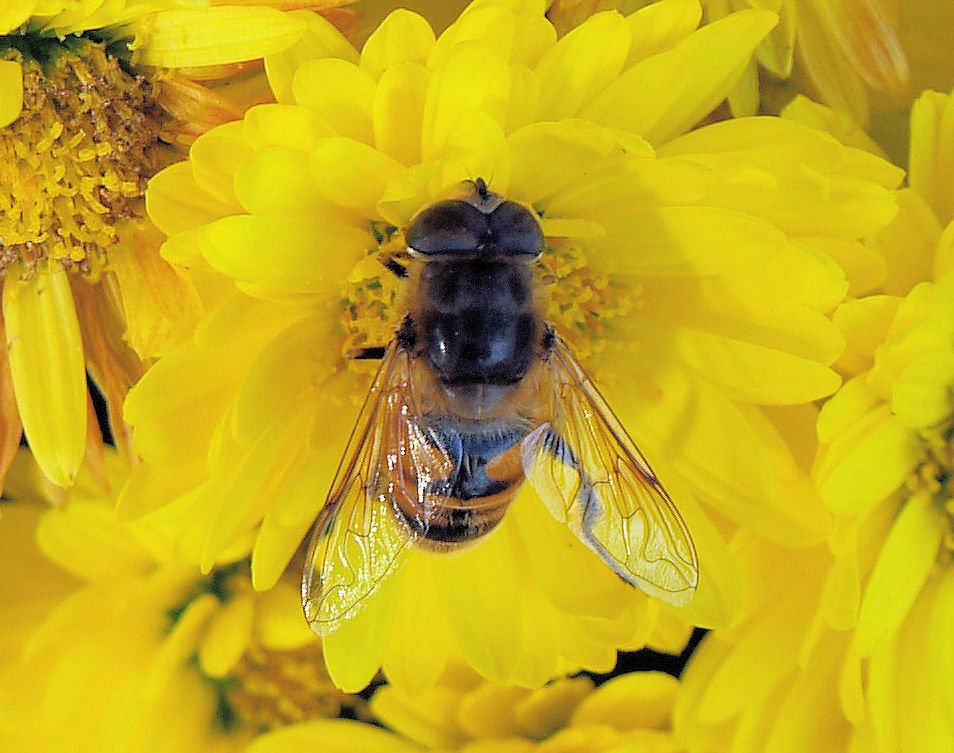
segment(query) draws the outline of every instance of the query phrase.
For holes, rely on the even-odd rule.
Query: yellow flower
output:
[[[954,273],[950,240],[954,231],[951,185],[954,169],[948,146],[954,142],[954,97],[926,91],[912,111],[910,188],[904,190],[898,219],[876,236],[876,248],[887,262],[886,293],[846,301],[834,315],[849,344],[840,366],[851,377],[821,409],[817,428],[819,444],[814,473],[821,494],[836,521],[829,544],[801,554],[748,542],[751,602],[738,625],[707,640],[689,665],[676,722],[693,749],[703,749],[712,735],[737,752],[813,750],[894,753],[948,751],[954,744],[950,678],[954,662],[948,634],[954,609],[954,486]]]
[[[192,326],[200,304],[191,284],[157,255],[161,237],[145,217],[143,196],[148,178],[182,155],[169,144],[189,140],[210,127],[240,117],[247,107],[270,98],[264,73],[257,74],[244,63],[293,46],[305,33],[310,12],[287,13],[254,4],[185,7],[172,0],[127,3],[6,3],[0,14],[0,210],[0,268],[5,345],[0,370],[0,482],[24,432],[46,476],[64,487],[71,483],[88,445],[92,451],[101,442],[87,394],[87,369],[115,414],[149,359]],[[113,430],[120,445],[128,451],[127,429],[115,415]]]
[[[124,526],[113,519],[114,498],[84,465],[73,488],[65,493],[46,483],[26,451],[21,451],[9,474],[8,492],[16,501],[3,503],[0,543],[11,564],[0,578],[0,613],[5,618],[0,657],[0,748],[11,751],[53,751],[67,738],[75,749],[135,752],[237,751],[262,730],[317,717],[336,717],[345,705],[353,712],[362,710],[362,700],[345,697],[331,683],[322,662],[320,645],[301,619],[295,576],[262,595],[251,590],[241,548],[234,549],[206,576],[176,555],[161,514]],[[116,452],[106,452],[106,480],[114,491],[122,485],[127,471]]]
[[[680,683],[671,676],[657,672],[637,672],[616,677],[597,688],[588,677],[563,678],[535,691],[485,681],[466,671],[454,669],[436,687],[420,695],[408,695],[388,685],[377,689],[370,704],[375,717],[394,732],[353,722],[341,721],[319,721],[291,726],[262,735],[249,748],[247,753],[275,753],[295,749],[356,750],[398,752],[426,750],[465,753],[571,753],[600,753],[604,751],[639,751],[643,753],[682,753],[686,749],[670,733],[670,711]]]
[[[701,8],[692,1],[656,4],[634,15],[598,14],[559,41],[539,2],[475,2],[438,40],[421,17],[397,10],[358,52],[328,25],[316,23],[309,56],[278,56],[269,73],[279,104],[252,108],[241,122],[214,129],[195,141],[190,158],[153,178],[147,197],[151,217],[168,236],[163,255],[188,268],[213,307],[192,339],[162,357],[128,397],[125,412],[143,459],[120,503],[121,514],[135,516],[179,495],[182,525],[205,568],[237,537],[253,534],[252,583],[267,589],[285,568],[320,507],[374,367],[347,357],[356,348],[386,344],[400,320],[398,281],[377,262],[378,253],[399,250],[411,215],[478,176],[488,179],[491,189],[536,209],[547,237],[548,317],[573,347],[660,474],[689,523],[703,564],[698,593],[681,617],[706,626],[727,622],[734,607],[732,564],[720,532],[695,500],[708,504],[725,532],[741,525],[780,541],[805,544],[823,540],[829,520],[797,461],[815,415],[805,404],[837,389],[839,379],[830,368],[844,342],[826,315],[848,289],[845,271],[862,238],[892,219],[900,170],[806,128],[776,119],[745,119],[684,133],[720,102],[775,18],[759,10],[740,13],[696,31]],[[429,686],[455,656],[493,679],[531,686],[576,668],[609,669],[617,647],[642,645],[657,621],[658,605],[625,585],[524,489],[500,527],[478,546],[451,558],[415,550],[360,615],[325,641],[330,671],[346,689],[361,688],[381,666],[399,687]]]

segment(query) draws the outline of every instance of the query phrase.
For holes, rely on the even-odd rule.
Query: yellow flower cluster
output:
[[[927,90],[911,106],[908,172],[889,161],[900,140],[885,112],[906,105],[905,87],[943,74],[911,49],[905,2],[792,0],[476,0],[456,4],[371,2],[17,0],[0,8],[0,332],[0,552],[0,750],[161,753],[297,750],[718,753],[941,753],[954,749],[954,275],[954,96]],[[528,364],[504,378],[488,366],[504,349]],[[442,359],[462,364],[480,377],[450,377]]]

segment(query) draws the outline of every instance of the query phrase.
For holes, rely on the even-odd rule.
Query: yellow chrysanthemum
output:
[[[912,113],[910,187],[902,192],[901,211],[894,223],[876,236],[874,246],[887,262],[886,293],[845,302],[834,315],[849,344],[840,366],[851,379],[822,407],[818,423],[819,450],[814,468],[818,489],[837,520],[829,546],[798,554],[749,541],[752,602],[738,626],[707,639],[688,669],[677,725],[692,742],[690,750],[706,750],[713,739],[739,753],[808,750],[914,753],[949,751],[954,745],[954,718],[950,706],[954,660],[948,633],[954,608],[954,496],[950,482],[954,475],[954,261],[950,239],[954,230],[953,97],[928,91],[919,98]]]
[[[86,465],[68,493],[50,486],[24,450],[10,470],[8,492],[16,499],[1,505],[0,545],[12,564],[0,578],[0,610],[4,624],[0,648],[0,748],[6,751],[53,751],[68,739],[74,749],[151,753],[237,751],[263,730],[313,718],[338,716],[343,706],[363,714],[363,701],[342,695],[328,679],[317,640],[301,620],[295,579],[283,581],[266,594],[255,594],[250,585],[241,549],[234,550],[206,576],[176,556],[161,514],[126,526],[113,520],[114,494],[102,490],[104,480],[115,490],[122,485],[127,471],[115,452],[106,453],[106,479],[96,479]]]
[[[616,677],[598,688],[586,677],[559,679],[537,691],[483,681],[469,672],[455,669],[433,689],[420,695],[407,695],[388,685],[377,690],[370,703],[375,717],[394,732],[349,721],[320,721],[294,725],[262,735],[249,748],[247,753],[277,753],[297,749],[354,750],[395,753],[426,750],[465,753],[592,753],[632,751],[643,753],[682,753],[685,749],[670,732],[671,709],[680,683],[671,676],[656,672],[637,672]]]
[[[305,34],[310,12],[287,13],[260,4],[184,6],[172,0],[128,3],[5,3],[0,13],[0,271],[3,280],[2,323],[6,345],[0,364],[0,481],[24,431],[41,467],[51,480],[68,487],[88,446],[100,441],[87,394],[87,369],[115,412],[150,358],[194,323],[199,301],[190,283],[157,255],[161,237],[145,216],[143,196],[148,178],[181,156],[170,144],[190,140],[209,127],[240,117],[247,107],[271,98],[264,77],[242,63],[291,47]],[[113,426],[121,446],[128,448],[125,426]]]
[[[826,536],[828,517],[796,461],[815,416],[806,403],[836,390],[840,379],[829,369],[844,343],[826,315],[842,298],[861,237],[877,231],[893,217],[900,170],[793,123],[767,118],[727,122],[682,135],[722,100],[775,17],[752,10],[696,30],[702,9],[692,0],[657,3],[634,15],[598,14],[557,42],[542,2],[475,2],[439,39],[417,15],[399,11],[388,17],[359,53],[328,25],[316,22],[310,54],[277,58],[269,73],[279,104],[252,108],[242,122],[216,128],[196,141],[190,159],[154,177],[146,197],[152,219],[168,234],[164,257],[188,268],[213,307],[194,338],[163,357],[129,396],[125,413],[144,459],[120,505],[125,516],[153,509],[178,493],[195,555],[207,568],[234,539],[254,532],[252,582],[266,590],[285,568],[321,505],[373,367],[347,358],[354,348],[386,344],[399,320],[396,280],[377,262],[377,255],[403,247],[403,230],[413,213],[482,175],[495,191],[531,206],[541,215],[548,240],[548,317],[571,343],[661,475],[692,529],[702,565],[702,582],[683,618],[709,626],[727,621],[733,607],[733,575],[721,535],[693,500],[704,500],[728,528],[741,524],[777,540],[807,545]],[[525,489],[497,531],[468,552],[450,558],[415,551],[361,615],[325,641],[329,666],[338,683],[358,689],[381,667],[401,687],[432,684],[451,657],[460,657],[490,678],[532,686],[576,667],[609,668],[618,646],[638,646],[649,637],[658,606],[623,584]]]

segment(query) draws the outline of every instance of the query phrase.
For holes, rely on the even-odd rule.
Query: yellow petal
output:
[[[397,9],[388,15],[370,36],[361,51],[361,67],[378,79],[388,67],[406,63],[414,63],[425,64],[435,43],[435,34],[427,20],[416,13],[403,9]]]
[[[583,116],[605,125],[632,130],[654,144],[662,143],[690,128],[724,99],[743,71],[755,46],[777,22],[775,14],[749,9],[703,27],[671,50],[641,61],[617,78],[582,110]]]
[[[169,236],[184,232],[235,212],[235,200],[222,201],[202,189],[195,179],[192,166],[189,161],[183,160],[161,171],[150,180],[146,192],[146,205],[149,216],[159,229]]]
[[[269,146],[281,146],[304,151],[310,150],[320,139],[334,135],[333,129],[313,111],[300,106],[279,104],[266,104],[253,107],[246,112],[244,119],[245,126],[244,133],[250,145],[257,150]]]
[[[422,158],[428,161],[442,155],[452,134],[466,128],[468,119],[481,112],[502,127],[506,122],[510,107],[511,85],[509,65],[503,59],[488,55],[486,48],[470,41],[455,47],[444,64],[433,72],[425,102],[422,130]]]
[[[203,256],[218,270],[234,278],[279,291],[333,294],[357,259],[375,246],[374,238],[368,233],[329,219],[297,217],[293,219],[263,216],[246,215],[224,218],[205,227],[201,242]]]
[[[199,640],[198,651],[198,659],[201,667],[205,674],[213,678],[224,678],[235,666],[247,649],[251,638],[255,612],[255,596],[251,593],[242,593],[233,597],[215,612]]]
[[[67,273],[57,265],[52,273],[37,272],[25,279],[16,267],[7,272],[3,292],[3,311],[9,360],[17,402],[27,438],[41,468],[50,479],[62,486],[71,485],[82,461],[85,450],[87,386],[81,335]]]
[[[719,274],[765,263],[773,257],[784,243],[784,235],[775,227],[749,215],[711,207],[666,207],[616,218],[606,224],[607,235],[599,245],[599,263],[609,270],[622,274],[661,276],[686,276]],[[641,239],[639,244],[633,245],[633,237]]]
[[[854,641],[854,650],[862,657],[869,656],[885,640],[891,637],[905,618],[923,586],[936,560],[939,546],[948,527],[943,512],[928,495],[918,495],[908,499],[901,509],[882,547],[863,596]]]
[[[636,672],[614,678],[584,699],[572,714],[571,725],[604,724],[620,730],[663,728],[668,726],[679,683],[677,679],[661,672]]]
[[[151,570],[154,564],[134,537],[113,519],[112,509],[106,504],[74,502],[64,509],[51,511],[42,518],[37,529],[37,542],[47,557],[84,581],[106,581],[120,574],[125,577],[144,576]]]
[[[911,427],[924,429],[939,423],[952,413],[950,385],[954,383],[954,353],[947,352],[925,356],[912,361],[898,378],[893,387],[891,400],[893,410],[905,424]]]
[[[419,753],[419,747],[406,743],[403,739],[388,731],[362,722],[340,719],[329,719],[292,724],[258,736],[245,748],[246,753],[287,753],[294,750],[306,750],[322,748],[340,753]]]
[[[300,39],[306,28],[304,22],[297,16],[266,7],[213,6],[208,8],[167,10],[154,14],[140,30],[143,35],[138,48],[138,60],[140,64],[160,67],[183,68],[234,63],[260,58],[287,49]]]
[[[236,172],[234,184],[235,196],[249,214],[288,216],[325,214],[333,207],[321,194],[307,163],[307,154],[299,149],[276,145],[264,147],[244,162]]]
[[[577,708],[579,703],[591,693],[594,687],[592,681],[587,677],[577,677],[558,680],[547,685],[519,700],[513,710],[513,714],[522,734],[539,739],[546,738],[564,726],[572,711]]]
[[[858,373],[871,367],[873,361],[875,348],[885,340],[890,326],[895,317],[900,300],[892,296],[867,296],[867,297],[844,303],[835,312],[833,320],[847,340],[847,348],[838,366],[851,373]]]
[[[319,14],[306,10],[298,10],[287,14],[295,17],[304,24],[304,31],[297,43],[278,52],[265,56],[265,68],[270,87],[279,103],[286,104],[294,104],[293,85],[294,75],[300,66],[307,61],[330,57],[338,58],[356,64],[359,58],[358,53],[351,44],[335,26]]]
[[[190,150],[190,155],[194,180],[200,188],[222,204],[233,208],[233,212],[241,210],[233,192],[233,182],[236,169],[253,154],[244,133],[244,124],[240,121],[225,124],[205,133],[194,142]]]
[[[379,79],[373,102],[373,126],[375,146],[382,152],[407,165],[419,162],[421,154],[421,133],[425,98],[431,75],[425,66],[410,62],[392,66],[385,71]]]
[[[304,63],[295,73],[292,85],[295,102],[312,110],[339,134],[370,144],[372,140],[372,114],[376,83],[368,73],[355,64],[336,58],[322,58]]]
[[[851,429],[836,438],[822,457],[817,470],[818,489],[829,506],[835,513],[863,514],[898,488],[914,470],[918,462],[920,452],[914,433],[891,414],[887,406],[878,406],[853,425]]]
[[[629,68],[639,61],[671,48],[689,36],[698,28],[702,15],[702,9],[698,0],[660,0],[637,10],[625,18],[631,33],[631,45],[625,68]]]
[[[622,16],[614,12],[597,13],[561,39],[544,56],[535,70],[541,84],[538,120],[558,120],[574,116],[582,107],[616,78],[623,67],[630,49],[630,30]]]
[[[349,138],[332,137],[319,141],[308,157],[308,164],[319,191],[338,205],[354,211],[364,218],[373,218],[376,213],[376,206],[389,182],[400,179],[404,172],[404,167],[397,161],[370,146]]]
[[[36,8],[37,3],[36,0],[8,0],[0,13],[0,34],[6,34],[27,22],[31,14]]]
[[[909,161],[909,184],[933,209],[943,226],[954,219],[954,189],[949,178],[954,168],[954,99],[947,95],[932,91],[925,91],[913,105],[911,116],[911,151]]]
[[[23,90],[21,65],[18,61],[4,60],[0,62],[0,128],[7,126],[19,117],[22,110],[22,100]]]
[[[271,650],[287,651],[302,647],[315,642],[316,637],[301,616],[301,594],[296,577],[294,583],[286,579],[276,585],[268,591],[257,595],[254,632],[255,638],[264,648]]]

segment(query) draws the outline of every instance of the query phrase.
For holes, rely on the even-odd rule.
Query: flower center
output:
[[[289,651],[271,651],[252,645],[230,676],[222,685],[219,713],[220,721],[227,730],[238,727],[243,729],[264,731],[297,722],[318,718],[346,717],[370,720],[367,703],[362,697],[346,694],[337,689],[325,669],[320,644],[314,643],[303,648]]]
[[[950,529],[944,540],[942,556],[949,558],[954,554],[954,417],[920,432],[920,438],[922,449],[922,460],[906,486],[911,493],[928,493],[936,502],[942,506],[949,519]]]
[[[94,277],[102,267],[107,249],[118,241],[117,224],[126,219],[144,217],[143,196],[148,179],[163,166],[164,148],[159,139],[165,116],[154,100],[154,86],[141,76],[130,76],[99,44],[83,39],[62,43],[42,39],[42,56],[27,38],[5,38],[10,47],[1,56],[23,63],[23,111],[16,121],[0,131],[0,274],[17,261],[30,273],[42,263],[55,263]]]
[[[624,286],[591,266],[585,248],[572,242],[557,240],[551,242],[540,259],[541,276],[544,281],[545,317],[556,326],[557,330],[572,337],[577,353],[584,358],[602,350],[610,322],[629,313],[638,305],[638,292]],[[402,231],[390,226],[375,226],[374,231],[379,240],[379,248],[359,263],[352,276],[357,280],[348,282],[341,303],[345,333],[342,355],[346,360],[362,349],[385,346],[392,338],[399,321],[400,280],[376,260],[380,254],[391,256],[404,252],[406,245]]]

